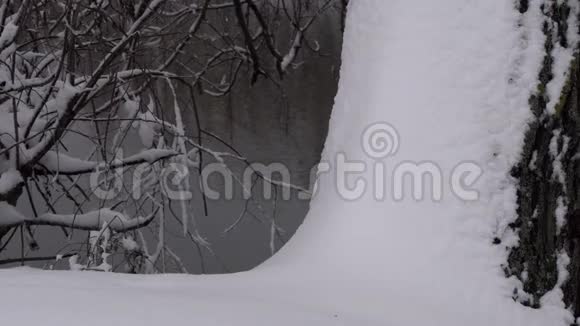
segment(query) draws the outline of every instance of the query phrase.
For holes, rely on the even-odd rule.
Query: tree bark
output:
[[[519,278],[523,285],[523,291],[514,289],[514,300],[535,308],[540,308],[542,296],[556,288],[561,287],[566,305],[573,310],[576,316],[580,315],[580,162],[577,158],[580,151],[580,118],[579,93],[580,79],[579,60],[577,49],[578,44],[570,44],[567,36],[569,32],[579,33],[579,30],[569,31],[567,22],[571,11],[567,0],[560,4],[552,0],[544,9],[546,20],[544,31],[546,38],[544,59],[539,78],[539,87],[529,102],[534,118],[527,131],[521,161],[512,169],[512,176],[518,180],[518,218],[510,226],[519,237],[519,245],[511,250],[505,270],[507,276]],[[548,101],[547,86],[554,79],[553,70],[554,58],[552,54],[555,47],[573,49],[577,52],[569,68],[567,80],[556,105],[554,113],[547,110]],[[559,280],[559,268],[567,268],[569,275],[566,280]],[[527,1],[520,1],[520,12],[528,10]]]

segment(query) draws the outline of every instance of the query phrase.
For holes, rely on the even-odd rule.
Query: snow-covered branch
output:
[[[24,224],[33,225],[41,225],[58,226],[82,230],[96,231],[101,230],[104,226],[116,232],[128,232],[148,225],[155,217],[156,211],[144,217],[139,216],[132,219],[121,213],[108,209],[101,209],[87,213],[76,215],[46,214],[42,215],[37,218],[27,219]]]
[[[228,167],[230,159],[250,165],[247,159],[232,148],[224,151],[222,145],[204,144],[206,133],[195,97],[207,95],[217,97],[230,94],[250,65],[254,83],[260,75],[279,87],[284,74],[296,59],[309,25],[327,9],[327,3],[305,0],[308,5],[294,6],[290,0],[276,2],[257,0],[199,0],[192,3],[162,0],[122,1],[118,0],[38,1],[0,1],[0,242],[10,242],[17,229],[24,230],[23,236],[35,243],[30,225],[60,226],[66,236],[68,228],[98,231],[105,225],[110,230],[120,232],[142,228],[153,220],[156,210],[163,225],[172,203],[161,199],[163,193],[161,175],[173,164],[200,170],[209,159]],[[123,179],[121,195],[101,200],[99,207],[113,207],[89,212],[99,196],[85,184],[88,174],[106,176],[99,183],[105,188],[111,186],[110,181],[127,167],[137,166],[146,182],[137,200]],[[198,204],[194,199],[179,202],[181,210],[175,216],[187,235],[200,251],[204,248],[211,252],[195,221],[193,205]],[[164,226],[154,225],[158,242],[148,257],[148,271],[154,271],[166,255],[184,270],[179,258],[166,246]],[[14,206],[21,203],[26,198],[34,216],[22,216]],[[292,185],[275,181],[257,171],[256,176],[275,186],[298,189]],[[188,178],[177,190],[184,192],[196,190]],[[134,138],[140,139],[139,148],[130,148],[131,156],[122,156]],[[60,209],[69,205],[79,214],[61,214]],[[205,192],[201,188],[204,213],[208,214]],[[125,214],[112,210],[122,205],[128,206]],[[214,23],[215,17],[224,19],[224,26]],[[291,46],[283,51],[280,45],[289,41]],[[169,86],[169,92],[162,92],[164,86]],[[129,218],[127,214],[146,217]],[[283,23],[289,30],[278,28]]]
[[[5,202],[0,202],[0,226],[5,227],[13,227],[21,225],[38,225],[57,226],[81,230],[97,231],[105,227],[117,232],[126,232],[140,228],[149,224],[155,217],[157,210],[144,217],[139,216],[134,218],[130,218],[122,213],[114,211],[110,209],[101,209],[82,214],[59,214],[49,213],[43,214],[35,218],[26,217],[19,212],[15,207]]]
[[[48,152],[39,162],[36,173],[40,175],[45,174],[73,175],[86,174],[106,170],[114,170],[119,168],[133,166],[145,163],[152,164],[160,160],[166,159],[180,155],[176,151],[168,149],[150,149],[120,160],[116,160],[111,163],[88,161],[72,157],[65,154],[52,151]]]

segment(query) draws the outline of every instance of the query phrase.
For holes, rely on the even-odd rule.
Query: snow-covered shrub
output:
[[[224,163],[226,158],[249,164],[239,153],[214,151],[203,144],[203,137],[218,138],[201,127],[196,98],[199,92],[217,97],[229,94],[241,74],[248,73],[251,81],[268,80],[276,83],[294,68],[302,46],[312,47],[306,33],[323,11],[347,1],[284,1],[275,3],[260,0],[224,2],[209,1],[145,0],[136,1],[105,0],[41,1],[20,0],[0,2],[0,240],[3,250],[18,229],[22,231],[32,249],[38,246],[34,234],[38,225],[59,227],[68,238],[73,230],[91,231],[85,252],[71,258],[71,269],[115,270],[108,260],[114,253],[123,253],[130,272],[156,272],[160,256],[185,272],[180,260],[167,245],[165,239],[165,222],[173,201],[178,204],[179,222],[195,246],[209,248],[197,227],[191,205],[203,205],[204,197],[175,199],[164,196],[163,178],[175,164],[199,172],[204,160]],[[291,28],[287,46],[277,43],[278,27],[284,19]],[[178,185],[180,192],[189,193],[192,187],[187,178]],[[32,214],[24,213],[17,208],[18,201],[27,201]],[[139,174],[139,179],[129,185],[128,171]],[[214,25],[220,19],[233,22],[222,29]],[[149,239],[141,233],[147,226],[153,236]],[[139,139],[139,145],[128,141],[131,137]],[[203,52],[193,43],[206,45]],[[186,112],[194,121],[184,121]]]

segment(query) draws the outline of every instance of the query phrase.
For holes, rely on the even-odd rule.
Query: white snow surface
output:
[[[350,160],[367,162],[369,172],[361,175],[371,181],[371,166],[377,162],[362,152],[361,137],[366,127],[380,121],[387,122],[399,131],[400,141],[398,153],[379,161],[387,165],[387,181],[397,163],[431,161],[439,166],[448,180],[452,170],[459,163],[470,160],[485,171],[475,186],[479,192],[479,201],[465,202],[455,197],[448,184],[444,185],[442,201],[415,201],[410,194],[403,201],[392,201],[387,187],[387,199],[378,201],[373,198],[371,185],[363,199],[343,200],[336,190],[335,173],[323,174],[306,221],[288,245],[269,261],[250,272],[217,276],[132,276],[82,272],[46,272],[19,269],[0,271],[1,305],[4,319],[20,325],[149,325],[186,323],[194,325],[283,325],[480,326],[568,326],[572,317],[552,295],[541,310],[531,310],[510,299],[517,282],[505,278],[500,266],[506,260],[505,246],[492,246],[492,238],[497,237],[512,245],[518,239],[508,231],[506,225],[515,218],[515,186],[509,176],[510,167],[517,161],[530,112],[526,101],[536,86],[544,38],[541,32],[540,1],[530,1],[530,10],[523,16],[515,10],[513,1],[468,0],[358,0],[351,2],[344,46],[341,80],[322,160],[332,162],[340,152]]]

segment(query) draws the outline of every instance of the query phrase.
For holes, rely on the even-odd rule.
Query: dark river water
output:
[[[266,80],[261,80],[250,88],[247,76],[242,77],[238,85],[230,95],[220,98],[201,96],[198,100],[202,128],[215,134],[237,149],[249,162],[280,163],[287,167],[290,172],[292,183],[305,188],[309,186],[311,169],[318,162],[327,132],[329,118],[337,86],[340,63],[341,35],[337,21],[330,17],[321,23],[308,37],[320,43],[321,52],[315,53],[305,50],[297,62],[301,64],[291,71],[282,83],[282,90]],[[185,236],[177,222],[168,221],[167,240],[170,247],[179,255],[189,271],[193,273],[209,273],[235,272],[250,269],[270,257],[273,249],[278,250],[293,234],[303,220],[308,210],[309,200],[298,199],[294,191],[290,200],[269,200],[262,197],[262,184],[258,182],[254,191],[256,195],[247,203],[240,195],[230,200],[207,200],[208,215],[205,216],[199,192],[191,209],[195,215],[199,232],[211,245],[212,253],[202,249],[203,260],[189,238]],[[65,239],[59,230],[44,228],[36,230],[41,251],[27,254],[31,256],[53,255],[56,251],[66,252],[86,239],[86,232],[79,232],[70,240]],[[3,257],[18,257],[20,253],[19,239],[11,244]],[[235,160],[227,164],[238,177],[242,176],[245,165]],[[183,115],[190,133],[195,134],[194,119],[190,112]],[[213,190],[219,190],[225,184],[217,177],[209,180]],[[219,151],[228,149],[207,138],[206,145]],[[236,221],[244,210],[248,211],[236,227],[226,233],[226,229]],[[273,243],[271,236],[273,218],[279,228]],[[19,206],[23,212],[30,212],[29,206],[23,198]],[[188,96],[184,94],[180,101],[187,105]],[[65,268],[61,262],[54,268]],[[47,267],[44,263],[33,265]],[[241,194],[241,186],[235,192]],[[163,102],[172,101],[167,97]]]

